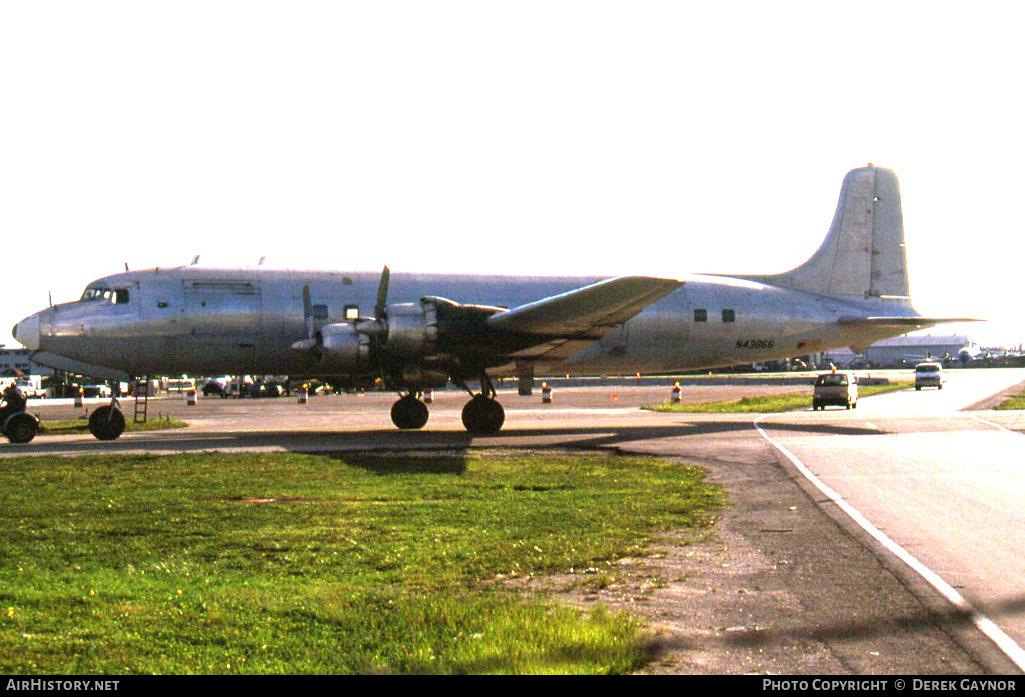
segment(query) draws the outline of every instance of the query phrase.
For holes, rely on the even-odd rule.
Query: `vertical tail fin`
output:
[[[800,266],[782,274],[744,277],[773,285],[816,293],[864,298],[910,299],[902,217],[898,179],[892,170],[870,166],[850,171],[844,179],[836,212],[828,234],[820,247],[810,259]]]

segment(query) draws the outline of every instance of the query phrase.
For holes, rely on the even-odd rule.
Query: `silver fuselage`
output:
[[[42,355],[52,354],[87,365],[109,368],[129,376],[187,374],[282,374],[306,376],[323,374],[309,355],[291,350],[292,345],[307,334],[304,318],[303,286],[309,286],[316,326],[346,321],[347,316],[373,314],[379,279],[378,272],[326,272],[249,269],[218,269],[191,266],[120,273],[88,284],[91,290],[109,289],[112,294],[54,306],[25,319],[16,328],[17,339]],[[654,373],[726,366],[803,355],[840,347],[860,348],[907,330],[839,323],[842,318],[908,314],[908,303],[823,295],[743,279],[708,275],[682,276],[682,286],[566,360],[534,363],[533,373],[580,375]],[[588,285],[600,278],[405,274],[392,274],[388,302],[417,302],[424,296],[441,296],[461,303],[513,308]],[[523,369],[511,361],[488,370],[493,375],[508,375]]]

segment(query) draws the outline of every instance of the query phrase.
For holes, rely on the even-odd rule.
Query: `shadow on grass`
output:
[[[91,439],[57,444],[41,443],[4,447],[5,454],[43,455],[47,454],[78,455],[112,453],[179,453],[242,449],[275,449],[298,453],[322,453],[371,452],[394,456],[374,470],[382,473],[415,472],[459,473],[458,456],[447,462],[440,450],[462,453],[476,447],[507,447],[517,449],[570,448],[587,449],[611,447],[636,441],[677,439],[683,441],[724,434],[757,435],[751,420],[732,420],[688,419],[685,414],[643,426],[597,425],[545,428],[508,426],[495,436],[475,438],[462,430],[401,431],[393,429],[348,432],[340,431],[296,431],[226,432],[199,434],[186,430],[153,432],[111,442],[102,442]],[[759,425],[766,430],[841,436],[883,436],[887,431],[837,423],[777,422],[766,420]],[[417,459],[414,451],[434,451],[434,462]]]
[[[380,475],[415,474],[462,475],[467,470],[465,457],[453,455],[447,456],[434,454],[429,457],[406,454],[388,454],[331,452],[324,455],[330,459],[341,461],[350,466]]]

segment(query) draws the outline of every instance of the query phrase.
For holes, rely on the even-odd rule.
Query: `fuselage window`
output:
[[[328,320],[328,306],[325,304],[316,304],[312,306],[312,315],[315,320]]]
[[[347,321],[353,321],[359,318],[359,307],[356,305],[346,305],[344,309],[344,316]]]
[[[114,289],[114,304],[127,304],[129,301],[129,289]]]
[[[735,321],[735,311],[732,309],[724,309],[722,312],[722,321],[725,323],[730,323]]]
[[[707,322],[707,311],[704,309],[694,309],[694,322]]]

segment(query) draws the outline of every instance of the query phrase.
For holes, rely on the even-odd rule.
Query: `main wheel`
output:
[[[34,416],[26,413],[17,413],[10,416],[3,424],[3,433],[9,439],[11,443],[20,444],[28,443],[33,440],[38,430],[38,422]]]
[[[501,429],[505,419],[504,410],[500,403],[493,399],[481,395],[477,395],[464,406],[462,413],[462,421],[467,431],[474,435],[496,435]]]
[[[115,407],[107,405],[94,410],[89,419],[89,430],[98,440],[107,441],[117,439],[123,432],[125,428],[125,419],[121,411]]]
[[[422,401],[413,396],[406,396],[396,401],[391,410],[391,417],[393,422],[398,428],[406,430],[421,429],[427,423],[429,416],[428,408]]]

